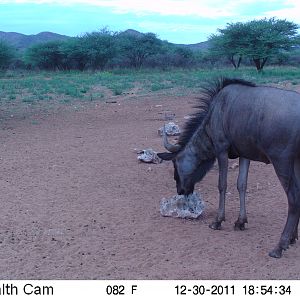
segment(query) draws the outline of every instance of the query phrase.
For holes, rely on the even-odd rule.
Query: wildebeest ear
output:
[[[157,156],[163,160],[169,161],[170,160],[174,159],[176,157],[176,153],[165,152],[163,153],[157,153]]]

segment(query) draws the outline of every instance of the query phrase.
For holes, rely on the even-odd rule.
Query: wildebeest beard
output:
[[[213,166],[215,162],[215,159],[208,159],[200,162],[199,166],[196,171],[193,175],[195,179],[195,183],[201,181],[206,174],[210,171]]]

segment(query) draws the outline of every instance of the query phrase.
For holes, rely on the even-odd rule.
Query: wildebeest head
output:
[[[174,167],[174,180],[176,181],[177,193],[180,195],[188,195],[193,193],[195,184],[203,178],[206,173],[210,170],[214,163],[215,159],[207,159],[199,157],[199,153],[193,151],[193,147],[183,147],[178,144],[172,144],[168,142],[167,135],[164,129],[163,135],[164,145],[169,152],[159,153],[157,154],[161,159],[166,160],[172,160]]]

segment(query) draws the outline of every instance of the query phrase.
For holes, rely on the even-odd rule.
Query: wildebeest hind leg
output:
[[[298,216],[298,221],[293,233],[292,237],[290,241],[290,244],[295,244],[296,242],[297,239],[298,241],[298,230],[299,218]]]
[[[300,159],[297,159],[294,163],[294,173],[296,181],[296,195],[295,200],[298,204],[298,219],[292,235],[292,237],[290,241],[290,244],[295,244],[297,239],[298,239],[298,228],[300,213]]]
[[[288,201],[288,215],[286,223],[279,242],[277,246],[269,253],[270,257],[279,258],[282,256],[282,251],[287,249],[290,243],[294,243],[297,237],[297,229],[299,220],[300,210],[300,164],[298,160],[294,162],[293,166],[288,165],[287,163],[283,164],[273,164],[278,177],[287,195]]]

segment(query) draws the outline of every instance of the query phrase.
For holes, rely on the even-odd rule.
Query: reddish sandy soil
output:
[[[122,96],[116,97],[117,103],[94,103],[76,110],[72,106],[47,113],[34,113],[23,118],[12,117],[1,121],[0,135],[1,141],[0,162],[1,166],[0,181],[1,198],[0,231],[0,279],[300,279],[300,251],[299,242],[284,253],[282,259],[269,258],[268,253],[277,242],[284,225],[287,213],[287,200],[270,164],[252,163],[250,169],[247,200],[248,220],[247,231],[234,231],[233,225],[238,215],[239,204],[236,183],[238,169],[229,169],[229,176],[226,215],[226,220],[221,231],[213,231],[208,226],[215,216],[218,200],[217,180],[218,172],[215,167],[197,187],[205,200],[206,208],[204,215],[199,220],[189,220],[161,217],[159,210],[160,199],[176,194],[171,163],[165,162],[159,165],[139,163],[134,149],[152,148],[158,151],[163,150],[157,130],[164,122],[164,112],[170,110],[176,114],[176,121],[181,125],[187,113],[193,111],[192,107],[195,103],[195,97],[150,97],[126,99]]]

